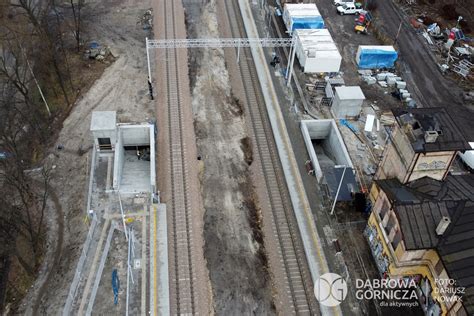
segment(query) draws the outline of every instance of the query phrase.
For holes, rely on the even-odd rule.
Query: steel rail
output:
[[[285,288],[279,290],[282,296],[287,296],[288,306],[283,306],[289,314],[318,314],[318,309],[315,303],[311,281],[309,277],[309,271],[300,238],[282,169],[263,96],[259,88],[258,78],[253,60],[249,51],[241,50],[242,57],[239,63],[240,74],[244,87],[247,109],[253,130],[256,154],[259,158],[264,177],[264,181],[270,203],[270,210],[272,218],[272,228],[276,237],[278,247],[277,251],[281,262],[284,275],[277,277],[284,279]],[[245,29],[241,20],[237,0],[225,1],[228,18],[233,36],[242,36],[246,34]]]
[[[168,115],[170,163],[171,181],[172,228],[174,259],[174,274],[169,282],[174,282],[175,289],[174,300],[171,304],[173,314],[188,315],[197,314],[195,288],[193,284],[194,278],[192,231],[192,212],[189,199],[188,182],[188,170],[186,162],[186,154],[184,134],[184,115],[182,91],[179,78],[181,73],[177,49],[173,47],[166,47],[166,81],[168,97]],[[165,34],[167,40],[176,38],[177,30],[175,0],[164,0]]]
[[[293,38],[209,38],[187,39],[177,39],[171,38],[169,39],[148,40],[147,42],[148,48],[207,48],[244,47],[258,46],[265,47],[291,47],[293,44]]]

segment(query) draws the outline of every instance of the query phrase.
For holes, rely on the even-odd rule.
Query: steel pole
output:
[[[240,42],[238,43],[237,58],[237,64],[239,64],[240,58]]]
[[[342,176],[340,181],[338,187],[336,194],[332,207],[331,212],[330,214],[333,215],[335,207],[340,190],[344,177],[347,167],[348,166],[344,166],[344,168]]]
[[[151,100],[154,100],[153,94],[153,90],[151,72],[150,60],[149,51],[149,41],[147,36],[146,39],[146,52],[147,58],[148,76],[148,84],[150,96]]]
[[[293,45],[294,45],[293,43],[290,47],[290,51],[288,57],[287,67],[285,77],[285,79],[288,79],[290,67],[292,53],[293,51]]]
[[[291,59],[290,57],[289,72],[287,82],[287,87],[289,87],[291,83],[291,79],[293,70],[293,66],[295,57],[296,49],[294,46],[295,44],[293,40],[292,50]],[[293,38],[294,40],[294,37]]]
[[[130,237],[128,237],[126,224],[124,212],[122,203],[119,190],[117,191],[119,203],[121,214],[122,221],[124,230],[124,232],[127,242],[129,238]]]

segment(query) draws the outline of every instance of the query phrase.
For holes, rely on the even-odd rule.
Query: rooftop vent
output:
[[[440,134],[436,131],[425,131],[424,138],[426,143],[432,143],[436,142],[437,139],[439,135]]]
[[[438,224],[437,228],[436,229],[436,234],[439,236],[443,235],[446,230],[450,224],[451,222],[450,218],[446,216],[443,216]]]

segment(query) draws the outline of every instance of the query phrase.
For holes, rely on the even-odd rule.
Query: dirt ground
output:
[[[402,78],[407,82],[407,88],[420,107],[445,107],[450,109],[450,113],[460,125],[466,137],[470,139],[474,139],[474,133],[469,123],[474,115],[473,103],[465,100],[463,96],[464,91],[452,80],[443,76],[439,70],[432,53],[425,45],[426,40],[415,32],[408,22],[409,17],[392,1],[379,1],[377,10],[375,11],[377,22],[383,33],[387,34],[389,40],[394,41],[401,21],[404,21],[396,46],[399,53],[398,68]],[[376,45],[380,44],[372,34],[366,35],[357,34],[353,31],[354,23],[354,16],[339,16],[330,0],[318,3],[318,7],[341,53],[343,60],[341,69],[344,73],[345,84],[358,84],[362,82],[357,73],[355,58],[358,45]],[[375,85],[371,86],[361,84],[362,88],[368,100],[379,100],[378,105],[383,109],[402,106],[403,105],[388,94],[384,93],[381,88]]]
[[[202,158],[201,178],[205,211],[205,253],[213,291],[214,311],[219,315],[260,314],[275,314],[271,293],[271,286],[266,268],[266,259],[258,223],[259,217],[248,167],[252,160],[251,148],[248,141],[242,107],[232,95],[222,49],[204,49],[191,51],[191,74],[195,73],[195,78],[191,77],[193,104],[198,151]],[[191,3],[186,5],[189,37],[215,37],[219,34],[216,14],[215,1],[211,0],[205,7],[201,8]]]
[[[59,262],[55,265],[48,259],[45,263],[53,272],[49,281],[42,287],[43,279],[38,279],[33,289],[42,288],[42,299],[37,314],[59,314],[64,304],[88,228],[84,220],[88,181],[87,176],[90,166],[91,137],[89,131],[92,110],[116,110],[123,121],[148,121],[154,117],[153,107],[147,95],[146,74],[146,58],[144,38],[148,35],[137,22],[150,6],[150,1],[137,2],[126,0],[117,1],[87,1],[82,12],[85,42],[94,40],[109,47],[117,59],[79,100],[64,123],[57,142],[65,147],[60,152],[51,147],[47,162],[55,165],[55,176],[52,181],[52,186],[64,213],[64,237]],[[27,310],[39,295],[32,291],[23,302],[22,309]],[[58,227],[52,227],[50,232],[56,232]],[[58,225],[58,221],[52,221],[50,225]]]

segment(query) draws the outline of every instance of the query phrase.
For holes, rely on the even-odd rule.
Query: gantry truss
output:
[[[146,37],[146,46],[148,69],[148,85],[151,99],[153,100],[153,89],[151,77],[151,71],[149,49],[195,48],[220,48],[233,47],[238,48],[237,55],[237,63],[239,62],[240,56],[240,48],[249,47],[291,47],[290,54],[290,63],[288,63],[286,75],[287,85],[290,84],[295,52],[294,45],[295,41],[294,38],[207,38],[185,39],[165,39],[151,40]]]

